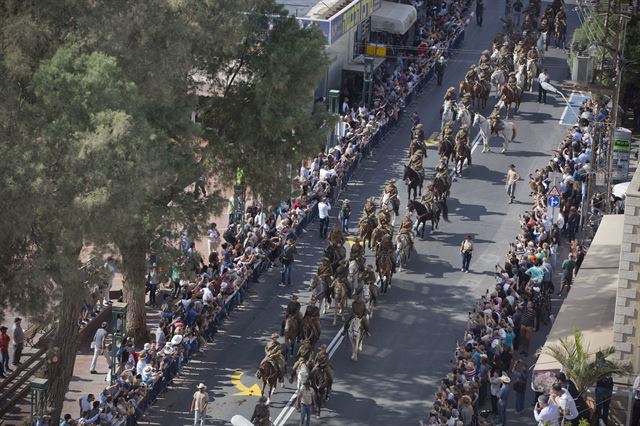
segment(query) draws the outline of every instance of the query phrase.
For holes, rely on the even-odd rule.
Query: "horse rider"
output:
[[[277,369],[278,378],[281,383],[285,382],[284,381],[284,377],[286,373],[286,366],[280,343],[278,341],[279,336],[277,333],[273,333],[270,337],[270,341],[266,344],[265,349],[265,358],[263,361],[269,360],[273,362]]]
[[[413,249],[414,242],[413,223],[411,212],[407,212],[404,217],[402,222],[400,225],[398,232],[399,235],[406,234],[409,238],[410,244],[410,248]]]
[[[345,241],[345,237],[337,224],[335,225],[334,225],[330,232],[328,237],[328,241],[333,245],[337,247],[341,247],[344,246]]]
[[[357,236],[354,239],[354,244],[350,247],[349,261],[355,260],[358,265],[360,270],[363,267],[365,262],[364,255],[364,247],[360,244],[360,240]]]
[[[504,128],[504,125],[501,119],[500,114],[500,107],[496,105],[493,111],[489,117],[491,124],[491,131],[496,134]]]
[[[361,328],[363,333],[370,337],[371,335],[369,330],[368,311],[366,304],[362,297],[362,293],[357,293],[352,304],[352,311],[350,315],[346,321],[343,327],[343,334],[347,333],[350,324],[357,316],[361,321]]]
[[[391,215],[389,211],[385,208],[382,208],[378,214],[377,218],[379,227],[383,229],[384,229],[390,224],[391,220]]]
[[[305,310],[304,318],[311,318],[316,332],[319,337],[321,331],[320,314],[320,310],[316,303],[315,297],[312,297],[310,301]]]
[[[331,260],[326,257],[322,257],[319,264],[317,272],[317,276],[320,278],[323,278],[327,276],[331,276],[333,273],[332,265],[331,265],[330,261]]]
[[[531,18],[531,15],[526,15],[524,19],[522,27],[523,31],[530,32],[536,31],[537,27],[536,22],[535,20]]]
[[[477,79],[477,74],[475,65],[471,64],[469,68],[465,75],[464,79],[469,85],[473,85]]]
[[[469,145],[469,141],[468,128],[466,126],[460,127],[457,133],[455,139],[456,144],[461,141],[468,147]]]
[[[281,326],[281,335],[284,335],[286,320],[290,317],[294,318],[298,325],[298,329],[301,334],[302,328],[302,324],[301,305],[298,301],[298,297],[295,294],[291,296],[291,299],[286,308],[285,313],[285,317],[282,321]]]
[[[415,127],[415,128],[412,132],[412,139],[417,140],[421,143],[424,142],[425,136],[423,125],[422,123],[418,123]]]
[[[424,176],[423,161],[424,156],[423,152],[420,148],[411,156],[410,160],[409,167],[419,174],[421,178]]]
[[[455,88],[453,87],[449,87],[445,95],[444,99],[445,103],[447,101],[451,101],[455,103],[457,101],[457,97],[455,92]]]
[[[392,268],[392,272],[396,273],[396,260],[394,254],[394,248],[392,240],[391,235],[387,234],[383,236],[378,249],[376,252],[376,267],[378,267],[379,259],[384,256],[388,256],[391,258],[393,267]]]
[[[376,209],[375,197],[369,197],[366,202],[364,206],[363,211],[366,216],[370,216],[375,213]]]
[[[448,139],[453,139],[453,135],[454,131],[452,123],[447,123],[444,128],[443,133],[443,140]]]
[[[327,347],[324,343],[320,348],[316,355],[314,359],[314,365],[311,371],[311,375],[317,369],[324,369],[326,375],[328,380],[327,387],[327,400],[331,391],[334,376],[333,375],[333,369],[330,360],[330,358],[326,350]]]
[[[471,107],[472,99],[472,98],[471,94],[467,93],[462,97],[461,102],[462,106],[468,109]]]
[[[482,82],[490,81],[491,76],[491,72],[490,67],[488,63],[483,63],[478,66],[478,72],[479,80],[482,84]]]
[[[412,133],[420,123],[420,118],[417,112],[414,111],[411,115],[412,127]]]
[[[390,179],[385,186],[384,190],[384,194],[386,194],[389,199],[393,199],[398,197],[398,190],[395,183],[397,179]]]
[[[566,18],[567,20],[566,14],[564,8],[564,6],[561,6],[555,16],[555,21],[556,27],[560,24],[566,26]]]
[[[373,265],[369,264],[365,270],[361,273],[360,278],[360,282],[362,282],[366,285],[369,286],[371,299],[375,306],[376,302],[377,304],[376,293],[374,290],[376,279],[376,274]]]
[[[531,47],[528,52],[527,55],[527,60],[533,60],[537,63],[539,58],[538,55],[537,49],[535,47]]]
[[[435,200],[435,195],[433,189],[433,184],[429,184],[427,188],[423,193],[421,197],[421,203],[431,210],[433,210],[433,204]]]
[[[545,16],[543,16],[540,23],[540,27],[539,29],[541,33],[547,33],[549,30],[549,22],[548,15],[545,14]]]
[[[306,363],[310,361],[313,356],[313,350],[310,339],[305,339],[299,348],[296,356],[296,360],[293,365],[290,379],[290,383],[293,383],[295,377],[298,369],[302,363]]]

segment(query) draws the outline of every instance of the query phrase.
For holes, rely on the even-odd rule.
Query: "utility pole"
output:
[[[614,92],[612,100],[612,106],[613,110],[611,116],[611,120],[609,132],[608,160],[607,175],[607,212],[611,213],[611,205],[610,201],[613,183],[613,157],[614,137],[617,126],[618,116],[618,108],[621,86],[623,66],[624,45],[626,34],[626,21],[627,17],[621,13],[619,15],[619,27],[616,33],[617,43],[615,63],[616,75],[614,87]],[[620,3],[618,3],[618,9],[620,9]]]

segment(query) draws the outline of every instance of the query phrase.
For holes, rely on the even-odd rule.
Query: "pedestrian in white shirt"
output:
[[[211,223],[208,237],[208,241],[209,255],[213,252],[217,252],[220,240],[220,234],[218,230],[217,229],[217,224],[215,223]]]
[[[574,399],[566,389],[562,388],[561,385],[556,383],[552,387],[551,391],[550,400],[552,404],[557,405],[560,413],[563,417],[565,421],[570,421],[574,420],[578,417],[579,413]]]
[[[311,177],[311,173],[309,169],[306,167],[305,160],[303,160],[301,164],[299,175],[301,178],[306,179],[310,178]]]
[[[547,91],[542,88],[542,83],[544,82],[545,83],[549,82],[549,75],[547,70],[546,68],[539,74],[538,78],[539,84],[538,103],[542,103],[546,104],[546,95]]]
[[[318,204],[318,215],[320,222],[320,238],[324,240],[327,236],[329,227],[329,213],[331,209],[331,206],[328,200],[324,196]]]
[[[96,365],[98,356],[103,355],[107,362],[110,369],[111,367],[111,360],[108,351],[106,351],[107,346],[106,343],[106,338],[108,334],[107,327],[108,323],[103,322],[98,330],[97,330],[91,343],[91,348],[95,351],[91,362],[90,369],[90,374],[98,374],[96,370]]]
[[[538,396],[538,401],[534,409],[534,417],[538,424],[538,425],[551,426],[559,426],[559,420],[560,414],[557,406],[549,403],[549,397],[545,395]]]
[[[515,198],[516,184],[520,177],[516,170],[515,165],[511,164],[507,172],[506,177],[506,191],[509,198],[509,204],[512,204]]]

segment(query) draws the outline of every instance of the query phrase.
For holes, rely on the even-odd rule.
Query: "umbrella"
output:
[[[614,185],[612,189],[612,194],[617,197],[619,198],[623,198],[626,194],[627,191],[630,184],[630,182],[625,182]]]

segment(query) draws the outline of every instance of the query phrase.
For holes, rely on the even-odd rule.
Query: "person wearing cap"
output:
[[[20,360],[24,346],[24,342],[25,338],[23,328],[22,330],[21,323],[22,319],[20,317],[16,317],[14,321],[14,325],[12,326],[13,348],[13,356],[12,363],[15,367],[21,365]]]
[[[291,299],[287,306],[285,310],[285,317],[281,323],[281,335],[284,335],[285,324],[287,319],[292,316],[296,321],[298,325],[298,330],[302,331],[302,324],[301,305],[298,300],[298,296],[294,294],[291,297]]]
[[[106,339],[108,335],[107,327],[108,323],[103,322],[96,332],[93,339],[91,343],[91,347],[94,351],[94,352],[90,367],[90,374],[99,374],[96,370],[96,366],[97,360],[99,355],[103,355],[110,369],[111,367],[111,359],[109,356],[109,352],[104,350],[107,348]]]
[[[558,426],[559,424],[560,413],[557,406],[549,403],[549,397],[546,395],[540,395],[535,406],[534,411],[534,417],[538,424],[543,424],[547,426]]]
[[[515,198],[516,185],[520,178],[519,174],[516,172],[516,168],[514,164],[511,164],[508,169],[506,175],[505,179],[506,183],[506,192],[509,198],[509,204],[512,204]]]
[[[350,323],[357,317],[361,320],[361,324],[362,330],[365,335],[370,336],[369,327],[368,315],[369,313],[366,302],[362,298],[362,292],[357,292],[352,303],[352,311],[350,315],[346,321],[343,327],[343,334],[347,333]]]
[[[297,251],[295,244],[295,240],[288,238],[282,252],[280,259],[282,265],[281,284],[285,286],[291,286],[291,278],[292,266],[294,262]]]
[[[348,225],[351,213],[351,208],[349,199],[344,199],[342,206],[339,213],[339,217],[341,225],[341,231],[346,234],[349,234]]]
[[[270,417],[270,413],[268,401],[267,397],[261,396],[258,401],[254,409],[252,416],[250,420],[254,426],[271,426]]]
[[[329,213],[331,209],[331,206],[329,202],[326,197],[322,197],[320,201],[317,206],[318,206],[318,215],[320,224],[319,233],[321,239],[326,239],[329,229]]]
[[[5,326],[0,326],[0,354],[1,358],[0,363],[0,378],[6,378],[5,374],[9,373],[12,371],[9,367],[9,348],[10,338],[7,332],[8,328]]]
[[[190,414],[194,412],[194,426],[204,426],[205,422],[207,409],[209,401],[207,391],[207,387],[201,382],[197,387],[196,391],[193,396],[191,405],[190,410]]]

